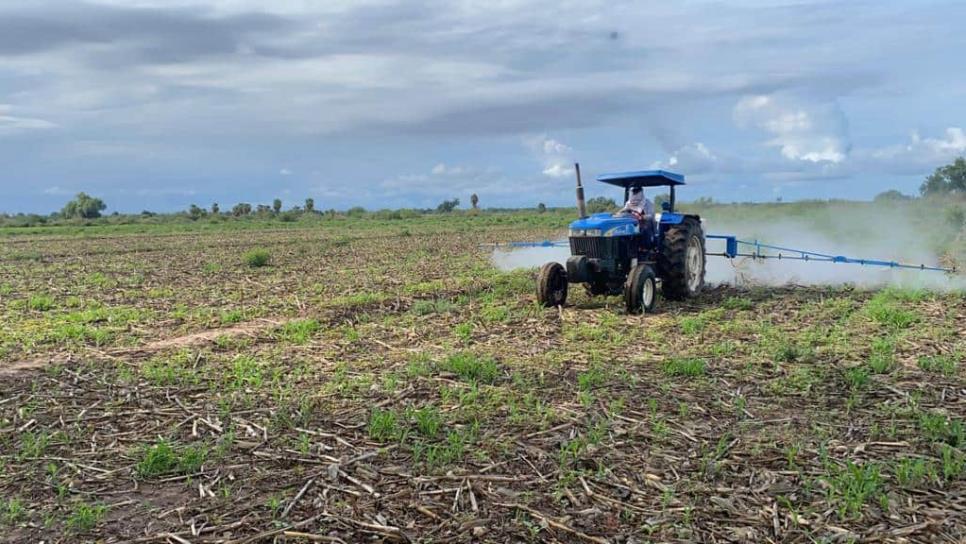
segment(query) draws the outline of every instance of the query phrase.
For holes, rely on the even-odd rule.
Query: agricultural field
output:
[[[416,217],[408,219],[347,219],[243,228],[146,226],[5,230],[0,239],[0,536],[3,542],[587,542],[956,542],[966,539],[966,304],[963,291],[834,286],[716,286],[690,302],[661,302],[657,314],[627,316],[618,297],[593,299],[574,288],[566,307],[545,309],[535,304],[534,269],[499,270],[481,243],[558,237],[570,215],[548,212]]]

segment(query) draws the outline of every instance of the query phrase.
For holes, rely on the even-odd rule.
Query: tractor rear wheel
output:
[[[556,262],[551,262],[543,265],[538,273],[537,282],[537,297],[540,304],[546,307],[552,307],[562,305],[565,303],[567,296],[568,284],[566,271],[562,265]]]
[[[656,276],[652,268],[645,264],[639,264],[632,269],[627,278],[624,289],[625,306],[629,314],[649,313],[653,312],[656,304],[657,296]]]
[[[671,226],[665,233],[664,240],[658,263],[662,280],[662,293],[668,299],[681,300],[698,294],[704,288],[705,270],[705,238],[700,222],[688,216],[680,224]]]

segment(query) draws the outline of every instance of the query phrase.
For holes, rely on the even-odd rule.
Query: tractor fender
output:
[[[675,225],[680,224],[687,218],[693,218],[700,222],[699,216],[691,214],[682,214],[674,212],[664,212],[658,215],[659,225]]]

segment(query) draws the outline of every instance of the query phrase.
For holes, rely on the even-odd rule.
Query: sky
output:
[[[381,1],[237,0],[0,1],[0,211],[50,213],[81,190],[102,198],[113,212],[174,211],[196,204],[268,203],[277,196],[290,208],[311,196],[319,209],[428,207],[457,196],[465,206],[474,192],[483,207],[573,205],[574,162],[579,160],[590,195],[622,196],[590,179],[604,172],[661,168],[685,174],[689,185],[678,192],[682,200],[704,196],[728,202],[840,198],[868,199],[889,188],[914,195],[926,174],[966,152],[966,32],[966,2],[875,1],[868,2],[504,0]]]

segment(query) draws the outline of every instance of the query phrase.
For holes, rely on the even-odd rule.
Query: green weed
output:
[[[303,344],[309,341],[313,334],[318,331],[321,327],[320,323],[314,319],[292,320],[278,329],[279,336],[284,340],[297,344]]]
[[[207,448],[200,445],[193,445],[177,449],[166,440],[160,440],[153,445],[144,447],[141,453],[140,459],[135,468],[136,474],[142,478],[150,478],[173,473],[192,474],[199,471],[207,458]]]
[[[897,462],[894,469],[894,473],[897,483],[904,488],[913,488],[921,484],[934,480],[936,477],[936,469],[932,461],[921,458],[903,458]]]
[[[270,263],[271,255],[267,249],[257,248],[244,253],[243,258],[244,264],[251,268],[258,268],[266,266]]]
[[[866,305],[866,309],[871,318],[875,321],[881,324],[896,330],[905,329],[916,322],[920,321],[920,317],[916,312],[899,307],[890,297],[880,294],[869,301]]]
[[[38,432],[30,431],[26,431],[20,435],[21,443],[19,457],[22,461],[24,459],[37,458],[43,456],[46,450],[49,445],[51,436],[47,433],[42,431]]]
[[[861,367],[854,367],[845,370],[844,374],[845,382],[853,391],[862,389],[869,385],[871,379],[867,370]]]
[[[583,392],[589,392],[606,382],[606,376],[597,366],[593,366],[584,372],[578,373],[577,380],[579,390]]]
[[[730,310],[750,310],[754,307],[754,303],[749,298],[730,296],[723,301],[721,305],[722,308]]]
[[[27,510],[21,499],[11,497],[0,503],[0,520],[3,524],[11,526],[15,525],[25,518]]]
[[[966,444],[966,429],[964,429],[963,421],[957,418],[949,418],[944,414],[936,412],[925,412],[920,415],[920,429],[927,440],[934,442],[943,442],[951,446],[956,447]]]
[[[436,299],[434,300],[418,300],[414,302],[410,309],[411,312],[417,315],[443,314],[455,311],[458,307],[450,301],[443,299]]]
[[[663,366],[664,373],[669,376],[697,377],[705,374],[706,370],[706,364],[703,360],[695,358],[674,358],[665,362]]]
[[[867,502],[881,494],[882,480],[879,464],[874,463],[856,464],[847,460],[845,466],[841,468],[833,469],[824,479],[828,485],[827,496],[829,503],[833,505],[841,519],[848,519],[858,516]]]
[[[435,438],[439,433],[442,426],[443,420],[438,408],[432,405],[427,405],[419,409],[411,411],[412,418],[415,422],[417,431],[423,436],[429,438]]]
[[[391,442],[400,439],[403,435],[403,429],[399,422],[399,418],[396,412],[391,410],[383,410],[376,408],[370,414],[368,425],[369,436],[375,440],[381,442]]]
[[[230,310],[226,311],[222,311],[219,316],[219,322],[223,325],[235,324],[241,322],[244,318],[244,313],[240,310]]]
[[[455,374],[465,381],[473,383],[493,383],[499,375],[499,365],[495,360],[487,356],[482,356],[467,352],[462,352],[451,355],[440,364],[440,368],[445,371]]]
[[[107,507],[100,504],[95,504],[77,503],[66,520],[66,525],[69,531],[76,533],[85,533],[90,531],[96,527],[107,511]]]
[[[464,343],[468,343],[471,341],[474,327],[472,323],[468,322],[458,324],[454,329],[454,333],[460,341]]]
[[[952,355],[937,355],[935,356],[923,356],[918,359],[918,366],[926,372],[937,373],[947,376],[951,376],[955,374],[957,366],[957,361]]]
[[[54,306],[54,300],[51,296],[43,294],[34,294],[36,295],[31,295],[27,302],[27,307],[32,310],[40,312],[45,312],[51,310]]]

